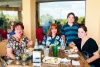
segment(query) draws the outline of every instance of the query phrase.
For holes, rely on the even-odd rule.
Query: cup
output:
[[[61,51],[62,50],[65,50],[65,46],[60,46]]]
[[[15,59],[16,57],[16,64],[20,64],[19,59],[20,61],[20,56],[16,56]]]
[[[44,49],[44,55],[45,57],[49,56],[49,48],[47,47],[45,48]]]
[[[53,45],[52,48],[54,58],[55,57],[59,56],[58,55],[58,46],[57,45]]]

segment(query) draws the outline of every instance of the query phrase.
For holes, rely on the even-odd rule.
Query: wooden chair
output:
[[[7,64],[6,63],[1,57],[6,55],[6,42],[0,42],[0,67],[7,67]]]
[[[5,56],[7,52],[6,51],[6,42],[0,42],[0,57]]]
[[[7,63],[0,57],[0,67],[7,67]]]

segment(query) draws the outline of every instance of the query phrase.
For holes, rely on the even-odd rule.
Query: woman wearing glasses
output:
[[[10,25],[11,31],[9,34],[9,36],[10,38],[13,34],[14,36],[14,30],[13,29],[15,22],[13,20]]]

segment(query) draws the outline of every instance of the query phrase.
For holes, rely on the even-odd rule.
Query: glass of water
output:
[[[46,47],[44,49],[44,55],[45,57],[49,56],[49,49],[50,48]]]

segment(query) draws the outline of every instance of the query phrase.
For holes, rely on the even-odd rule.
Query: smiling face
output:
[[[78,36],[79,38],[83,38],[87,35],[87,31],[86,33],[83,28],[79,28],[78,31]]]
[[[19,25],[15,27],[15,34],[21,36],[23,34],[23,30],[21,26]]]
[[[57,29],[54,27],[56,26],[52,26],[51,33],[52,31],[52,34],[56,35],[57,33]]]

